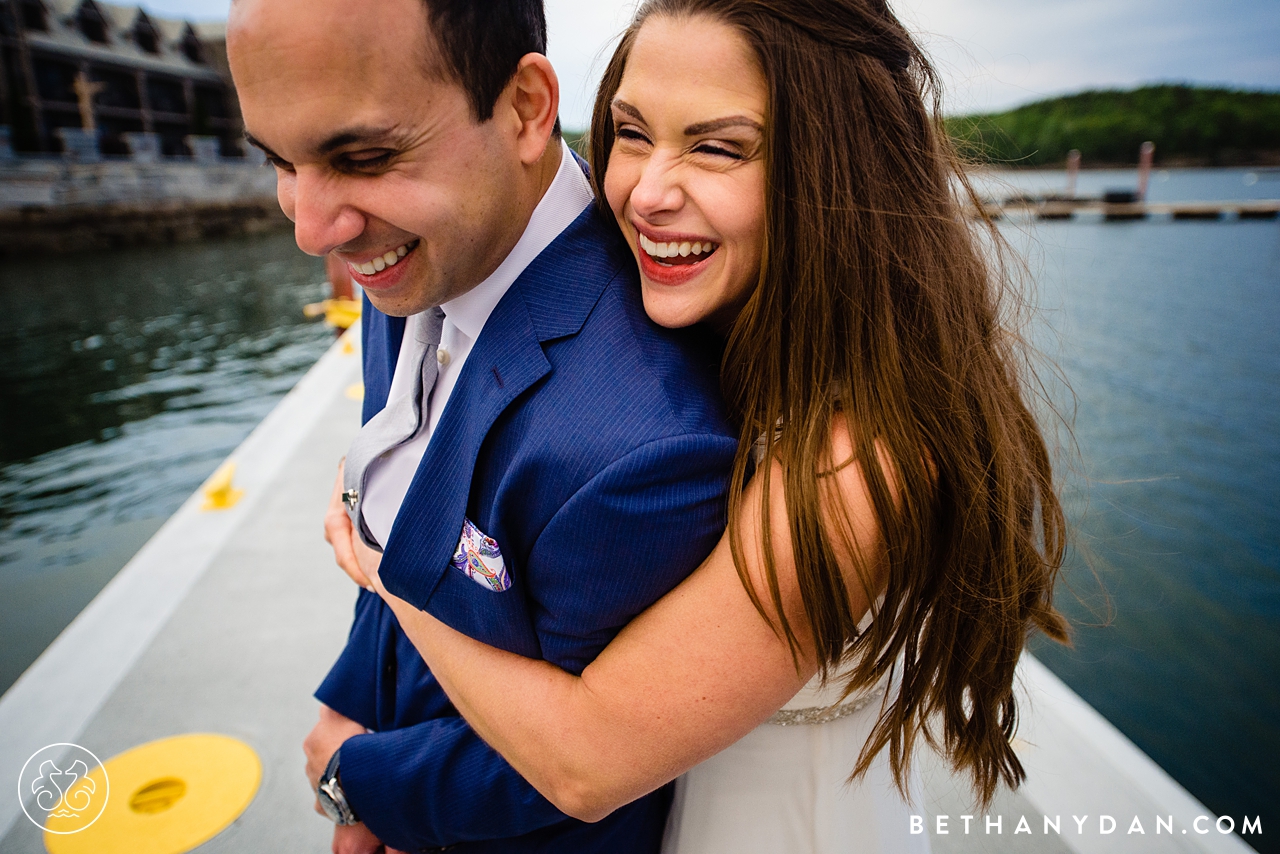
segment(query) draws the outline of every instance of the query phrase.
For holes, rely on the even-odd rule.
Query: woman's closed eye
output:
[[[620,125],[615,128],[615,137],[620,141],[624,140],[633,143],[646,144],[650,142],[648,136],[638,128],[633,125]]]
[[[738,161],[747,159],[739,147],[717,142],[700,142],[692,148],[692,152]]]

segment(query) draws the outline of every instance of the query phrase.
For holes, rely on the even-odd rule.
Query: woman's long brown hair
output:
[[[1014,670],[1032,629],[1066,643],[1068,626],[1051,602],[1065,547],[1066,525],[1046,444],[1026,398],[1033,377],[1023,343],[1000,317],[1007,267],[990,250],[1004,245],[991,220],[969,221],[966,204],[982,209],[942,128],[937,72],[882,0],[646,0],[607,67],[594,108],[590,142],[595,187],[601,200],[614,137],[611,107],[639,28],[649,16],[707,16],[737,28],[757,55],[768,87],[766,142],[766,235],[758,284],[729,334],[722,370],[722,389],[742,428],[729,504],[730,537],[740,577],[763,616],[763,600],[744,570],[740,511],[756,438],[764,436],[768,459],[782,460],[789,529],[804,611],[824,677],[846,673],[845,696],[900,670],[901,689],[890,697],[852,775],[859,777],[885,748],[902,791],[918,736],[940,750],[956,771],[970,775],[981,803],[988,804],[1000,782],[1016,787],[1026,775],[1010,744],[1016,725]],[[842,518],[831,475],[831,431],[844,415],[882,535],[881,590],[869,590],[870,566],[857,567],[869,602],[884,597],[869,628],[861,634],[835,548],[849,529],[831,531],[822,519]],[[770,470],[762,465],[766,576],[778,631],[798,654],[798,635],[783,611],[768,520]]]

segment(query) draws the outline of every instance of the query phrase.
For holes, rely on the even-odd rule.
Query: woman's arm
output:
[[[786,703],[817,670],[808,638],[799,631],[802,650],[798,669],[788,646],[759,615],[745,591],[734,566],[726,535],[701,567],[682,584],[631,622],[578,678],[548,663],[498,650],[458,632],[385,591],[377,575],[376,554],[364,550],[361,564],[466,721],[534,786],[565,813],[587,821],[599,820],[620,806],[646,794],[738,740]],[[775,462],[770,515],[782,600],[792,627],[806,626],[793,564],[781,488],[783,471]],[[743,506],[744,558],[757,590],[764,592],[759,477],[747,487]],[[855,464],[836,475],[859,542],[875,531],[859,469]],[[860,585],[850,584],[857,614],[868,608]]]

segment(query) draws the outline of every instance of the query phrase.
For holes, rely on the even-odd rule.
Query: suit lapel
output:
[[[380,573],[388,591],[424,609],[453,555],[462,528],[478,453],[493,423],[512,401],[553,370],[541,346],[544,342],[578,333],[605,288],[630,257],[592,205],[519,276],[494,310],[469,355],[398,514],[384,552]]]

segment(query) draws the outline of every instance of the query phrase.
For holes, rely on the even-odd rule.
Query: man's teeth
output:
[[[376,257],[362,264],[348,262],[349,266],[355,271],[367,276],[371,276],[384,270],[388,267],[393,266],[401,259],[407,255],[411,248],[411,244],[405,244],[394,250],[390,250],[381,256]]]
[[[656,258],[687,257],[691,254],[696,256],[711,253],[716,246],[710,242],[672,242],[658,243],[648,238],[643,234],[639,234],[639,244],[646,253]]]

